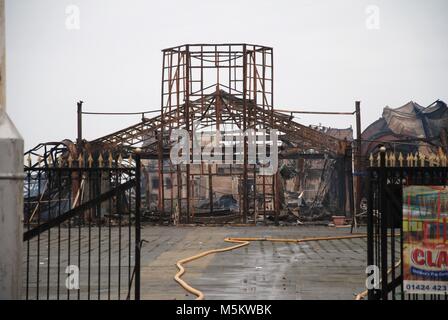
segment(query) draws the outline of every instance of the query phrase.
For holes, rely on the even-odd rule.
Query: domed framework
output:
[[[161,129],[159,139],[159,181],[164,182],[164,161],[163,156],[164,140],[170,136],[173,129],[185,128],[192,138],[192,129],[206,130],[218,132],[236,127],[241,131],[273,128],[273,49],[265,46],[248,44],[187,44],[162,50],[163,54],[161,96]],[[193,189],[189,186],[194,177],[190,163],[183,166],[171,166],[170,174],[171,181],[175,169],[179,187],[177,199],[179,210],[186,209],[185,222],[189,222]],[[243,163],[241,167],[241,199],[243,220],[245,224],[249,208],[249,170],[253,176],[254,192],[256,189],[256,168],[248,163],[248,138],[244,137]],[[270,196],[275,200],[276,178],[272,177],[269,181]],[[209,185],[210,208],[213,212],[213,188]],[[208,164],[207,173],[217,172],[217,165]],[[165,205],[163,200],[159,202],[159,210],[163,213]],[[165,199],[162,185],[159,199]],[[263,189],[266,195],[266,179],[263,178]],[[203,165],[193,170],[203,172]],[[274,210],[278,210],[278,203],[274,202]],[[236,105],[239,110],[237,118],[235,114]],[[185,193],[180,189],[185,186]],[[264,121],[256,121],[261,117]],[[209,184],[213,183],[210,177]]]

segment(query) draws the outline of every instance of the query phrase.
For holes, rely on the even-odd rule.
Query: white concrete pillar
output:
[[[5,76],[5,38],[4,9],[4,0],[0,0],[0,299],[20,299],[21,295],[22,238],[23,238],[22,227],[23,205],[23,155],[24,149],[23,140],[12,122],[6,113]]]
[[[6,95],[5,90],[6,92],[5,79],[5,31],[4,12],[4,0],[0,0],[0,121],[2,120],[6,112],[5,106],[6,102]]]

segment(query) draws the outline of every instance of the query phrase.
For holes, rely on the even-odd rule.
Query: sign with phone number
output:
[[[430,294],[448,294],[448,237],[447,233],[448,227],[448,186],[442,186],[410,185],[403,188],[403,254],[402,258],[403,278],[404,289],[405,293]]]
[[[448,285],[446,284],[435,284],[434,282],[430,281],[404,281],[404,286],[405,292],[411,293],[430,294],[448,294]]]

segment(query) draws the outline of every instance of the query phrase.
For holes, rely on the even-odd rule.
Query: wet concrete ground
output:
[[[311,242],[298,244],[273,242],[253,242],[248,246],[231,251],[211,255],[192,262],[186,265],[187,272],[183,278],[191,285],[205,293],[205,299],[353,299],[355,294],[364,290],[366,259],[366,239],[351,239]],[[176,272],[175,261],[207,250],[233,245],[222,241],[226,237],[263,237],[298,238],[322,236],[349,235],[349,229],[338,229],[321,226],[259,227],[148,227],[143,228],[142,237],[149,242],[144,244],[142,251],[142,299],[192,299],[196,298],[182,289],[172,278]]]
[[[187,271],[183,278],[192,286],[204,292],[206,299],[354,299],[354,293],[364,291],[366,259],[366,239],[360,239],[321,241],[304,243],[256,242],[236,250],[210,255],[185,265]],[[71,239],[66,228],[61,228],[60,241],[56,231],[52,231],[50,241],[47,232],[41,235],[39,252],[37,245],[38,239],[34,238],[29,245],[28,266],[24,255],[24,271],[29,270],[28,295],[30,299],[78,299],[78,291],[67,290],[65,286],[66,281],[65,266],[72,264],[80,265],[80,299],[126,299],[129,291],[128,285],[134,263],[134,228],[123,227],[120,242],[118,228],[101,230],[84,228],[72,229]],[[251,227],[166,227],[143,226],[142,237],[145,241],[141,253],[141,299],[195,299],[194,295],[188,293],[173,280],[176,271],[176,261],[205,251],[234,245],[223,241],[225,237],[257,237],[298,238],[343,235],[349,235],[349,229],[337,229],[324,226]],[[25,299],[27,273],[24,272],[24,295]],[[49,243],[51,248],[50,256],[47,249]],[[79,251],[83,255],[79,264]]]

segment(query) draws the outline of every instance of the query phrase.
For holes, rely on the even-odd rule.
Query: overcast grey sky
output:
[[[448,0],[393,0],[381,1],[348,0],[344,1],[324,0],[258,1],[232,0],[221,1],[191,0],[149,1],[135,0],[6,0],[7,76],[7,111],[24,137],[26,150],[43,141],[56,141],[76,136],[76,100],[83,99],[87,111],[136,111],[160,108],[161,49],[185,43],[206,43],[247,42],[274,47],[275,67],[275,107],[285,109],[336,111],[352,111],[356,99],[362,100],[363,127],[380,117],[383,106],[398,107],[411,100],[425,106],[437,99],[448,101],[447,69],[448,65]],[[139,117],[122,118],[86,116],[83,134],[88,140],[138,122]],[[352,117],[336,117],[308,116],[298,120],[306,124],[320,123],[334,127],[347,127],[354,122]],[[71,30],[66,28],[66,7],[74,4],[80,9],[80,30]],[[379,15],[374,14],[371,8],[379,8]]]

